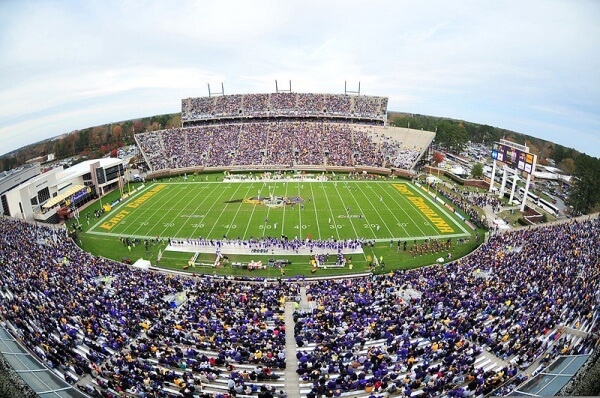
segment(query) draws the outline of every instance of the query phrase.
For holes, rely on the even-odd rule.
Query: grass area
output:
[[[216,181],[212,177],[184,180],[178,178],[149,183],[142,187],[132,185],[131,189],[139,189],[100,218],[93,218],[93,211],[100,208],[98,202],[81,212],[80,224],[84,230],[77,236],[84,250],[118,260],[128,258],[134,261],[141,257],[155,262],[160,251],[161,256],[160,266],[182,270],[194,253],[167,251],[167,238],[242,239],[286,236],[291,239],[334,240],[363,238],[373,243],[364,247],[364,254],[352,255],[352,269],[318,269],[318,275],[333,275],[367,271],[383,257],[385,268],[378,267],[375,272],[386,272],[392,269],[410,268],[433,263],[440,257],[446,257],[448,250],[414,256],[409,249],[415,245],[422,245],[425,240],[453,241],[452,258],[457,258],[473,250],[478,244],[471,236],[475,234],[450,211],[439,202],[434,202],[426,191],[406,181],[391,180],[375,181],[322,181],[234,182]],[[267,261],[271,258],[287,258],[293,262],[285,268],[285,276],[305,275],[310,274],[309,256],[296,255],[278,256],[267,254],[238,255],[225,253],[231,262]],[[208,267],[188,268],[191,272],[242,275],[279,276],[281,271],[270,267],[265,270],[248,271],[226,265],[218,268]],[[196,263],[214,263],[215,253],[199,253]],[[140,243],[131,249],[119,241],[119,237],[139,238]],[[102,198],[104,204],[119,201],[119,191]],[[88,226],[87,213],[92,214]],[[408,248],[404,252],[404,240]]]
[[[513,227],[517,227],[519,226],[518,219],[523,217],[523,213],[519,210],[515,210],[513,214],[510,210],[504,210],[506,211],[498,212],[497,217],[502,219],[506,221],[509,226]]]

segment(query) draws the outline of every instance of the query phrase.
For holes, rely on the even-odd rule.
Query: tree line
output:
[[[478,124],[460,120],[408,113],[389,113],[389,125],[436,132],[435,144],[454,153],[461,153],[469,142],[489,144],[502,138],[528,146],[531,152],[538,155],[538,164],[547,165],[550,158],[567,174],[573,175],[575,179],[571,196],[568,201],[576,213],[586,213],[596,210],[600,207],[600,159],[583,154],[575,150],[534,137],[487,125]],[[134,134],[147,131],[153,131],[181,126],[180,114],[176,113],[106,124],[74,131],[55,138],[32,144],[0,157],[0,171],[6,171],[25,164],[27,160],[53,153],[58,160],[76,156],[86,156],[91,159],[102,157],[126,145],[134,144]]]
[[[572,206],[574,214],[585,214],[600,210],[600,159],[579,152],[572,148],[568,148],[548,141],[516,132],[487,125],[478,124],[464,121],[417,114],[403,113],[392,113],[389,118],[391,126],[406,127],[436,132],[435,141],[436,145],[449,151],[458,154],[466,148],[468,142],[481,143],[488,145],[503,138],[529,147],[530,152],[538,156],[538,163],[542,165],[548,165],[550,158],[565,174],[574,176],[571,192],[566,204]]]
[[[0,171],[7,171],[24,164],[27,160],[53,153],[57,160],[78,156],[85,156],[91,159],[98,158],[107,155],[121,147],[134,144],[134,134],[149,131],[155,131],[161,129],[181,126],[180,114],[168,114],[102,125],[74,131],[57,137],[32,144],[0,157]]]

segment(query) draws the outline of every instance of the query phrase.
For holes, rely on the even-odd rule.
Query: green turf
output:
[[[166,251],[167,238],[203,238],[219,239],[225,236],[230,239],[243,239],[281,236],[317,239],[367,239],[376,241],[373,247],[366,247],[364,255],[353,255],[353,268],[320,270],[319,275],[336,275],[342,273],[369,271],[375,259],[384,256],[388,269],[409,268],[431,263],[448,253],[432,253],[414,257],[410,252],[410,247],[427,239],[453,240],[473,233],[445,207],[433,201],[427,191],[406,181],[353,181],[227,182],[202,179],[183,181],[180,177],[147,184],[117,205],[99,219],[91,218],[89,227],[84,216],[80,220],[85,232],[78,239],[85,250],[119,260],[125,257],[151,259],[155,264],[158,253],[162,252],[161,267],[181,269],[193,254]],[[244,203],[243,199],[272,196],[302,199],[298,204],[279,207],[269,207],[263,204]],[[286,267],[286,275],[309,274],[308,256],[292,256],[293,265]],[[121,235],[151,240],[147,250],[143,243],[129,249],[118,241]],[[199,267],[188,271],[208,273],[243,274],[249,272],[227,267],[217,269]],[[452,253],[453,259],[469,252],[478,244],[473,241],[467,244],[453,246]],[[251,259],[259,259],[265,262],[272,256],[266,255],[229,255],[231,261],[247,262]],[[266,269],[249,273],[259,276],[279,276],[279,270]],[[214,253],[200,254],[197,261],[209,263],[215,259]],[[397,250],[397,241],[407,241],[409,251]],[[103,198],[105,204],[118,199],[118,192]],[[161,237],[161,242],[155,242],[156,237]],[[381,273],[388,270],[376,269]],[[88,209],[98,208],[96,204]]]
[[[468,232],[464,225],[451,216],[449,211],[438,203],[434,203],[423,190],[407,182],[328,181],[328,182],[164,182],[150,184],[113,209],[90,229],[90,233],[117,236],[190,238],[200,237],[214,239],[226,238],[244,240],[269,236],[274,237],[285,235],[290,238],[311,239],[351,239],[358,238],[381,240],[394,239],[424,239],[430,237],[447,237],[466,236]],[[301,198],[302,203],[273,208],[260,204],[242,203],[243,198],[268,197],[272,195],[291,198]],[[447,226],[441,229],[426,217],[429,208]],[[419,210],[413,203],[418,201],[424,203]],[[404,186],[401,192],[395,186]]]

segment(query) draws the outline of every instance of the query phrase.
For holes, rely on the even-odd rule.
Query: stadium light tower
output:
[[[209,82],[208,84],[207,82],[208,90],[209,97],[213,97],[211,96],[216,95],[224,96],[224,84],[225,83],[221,82],[221,91],[219,92],[213,92],[212,93]]]
[[[345,81],[344,87],[344,91],[345,95],[352,94],[356,94],[354,95],[360,96],[360,80],[358,83],[358,90],[356,91],[352,91],[347,89],[347,82]]]
[[[278,81],[276,79],[275,82],[276,93],[285,92],[291,93],[292,92],[291,85],[291,80],[289,80],[289,88],[287,89],[279,89],[278,85]]]

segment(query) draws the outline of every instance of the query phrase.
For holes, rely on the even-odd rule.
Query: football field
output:
[[[176,181],[149,183],[126,200],[116,205],[92,226],[88,233],[100,235],[148,238],[175,238],[242,239],[269,237],[282,237],[318,240],[360,238],[379,241],[461,237],[469,236],[469,229],[440,202],[435,202],[425,190],[406,181],[387,181],[274,181],[214,182]]]

